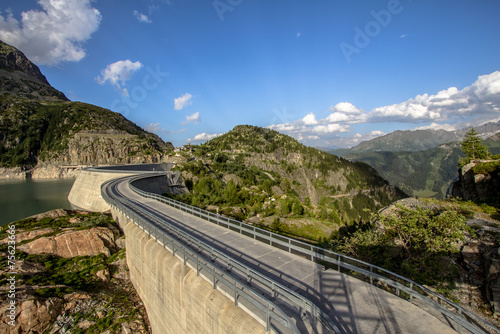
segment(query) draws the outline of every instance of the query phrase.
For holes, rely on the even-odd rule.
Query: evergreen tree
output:
[[[466,157],[465,159],[461,159],[461,165],[463,165],[474,159],[485,159],[489,157],[488,148],[483,144],[482,140],[474,128],[467,132],[464,139],[461,144],[461,148],[464,153]]]

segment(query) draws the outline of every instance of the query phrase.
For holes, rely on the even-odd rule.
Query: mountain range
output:
[[[458,176],[457,172],[459,159],[464,156],[460,144],[470,127],[455,131],[435,130],[398,131],[364,142],[350,149],[328,150],[332,153],[339,155],[351,161],[359,161],[367,163],[374,168],[385,178],[411,196],[444,198],[449,192],[450,185]],[[500,154],[500,122],[491,122],[474,128],[487,146],[492,154]]]

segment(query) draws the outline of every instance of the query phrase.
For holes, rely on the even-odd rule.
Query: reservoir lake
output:
[[[36,214],[55,209],[71,209],[71,206],[67,198],[75,179],[70,179],[40,180],[24,179],[20,180],[0,179],[0,226]]]

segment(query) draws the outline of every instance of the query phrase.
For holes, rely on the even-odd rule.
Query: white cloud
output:
[[[299,38],[303,35],[302,34],[301,32],[297,32],[296,35],[297,38]]]
[[[458,129],[456,126],[448,124],[441,124],[433,122],[433,123],[430,124],[425,126],[418,127],[412,130],[439,130],[454,131]]]
[[[13,17],[12,13],[7,12],[6,18],[0,15],[0,40],[19,48],[35,63],[53,65],[65,61],[78,61],[85,57],[86,53],[82,45],[98,29],[101,19],[101,15],[99,11],[91,6],[91,0],[39,0],[38,3],[43,10],[31,10],[21,13],[21,23]]]
[[[373,130],[375,131],[372,131],[368,134],[375,137],[376,137],[385,135],[386,133],[382,131],[378,130]]]
[[[315,115],[312,113],[310,113],[306,115],[302,120],[303,121],[305,125],[314,125],[318,124],[318,120],[317,122]]]
[[[111,64],[101,71],[101,74],[96,79],[98,83],[102,85],[106,83],[109,83],[114,86],[118,89],[121,90],[123,95],[128,96],[128,92],[126,88],[123,88],[125,82],[131,79],[132,74],[140,69],[143,65],[139,61],[133,62],[127,59],[128,60],[121,60]]]
[[[134,9],[133,14],[140,22],[145,23],[152,23],[152,20],[146,15]]]
[[[325,125],[320,125],[314,126],[312,130],[314,133],[321,134],[326,134],[337,133],[348,132],[350,128],[348,125],[332,124],[329,124]]]
[[[321,119],[311,112],[302,118],[295,118],[295,121],[286,119],[283,123],[271,125],[267,127],[285,133],[301,140],[320,142],[322,146],[353,146],[362,141],[366,141],[387,133],[377,130],[365,133],[350,133],[357,130],[356,125],[363,123],[384,124],[384,128],[388,128],[389,123],[402,123],[420,125],[415,129],[438,129],[453,130],[462,128],[468,125],[477,126],[500,118],[500,70],[487,75],[479,76],[477,80],[469,86],[462,89],[451,87],[433,94],[422,94],[400,103],[375,108],[369,111],[363,110],[348,102],[341,102],[329,108],[330,114]]]
[[[445,121],[454,121],[468,117],[478,117],[484,115],[500,114],[500,71],[481,76],[471,85],[461,90],[455,87],[451,87],[434,95],[425,94],[419,95],[412,99],[401,103],[373,109],[368,115],[368,121],[373,122],[393,121],[404,122],[418,122],[429,121],[435,123]]]
[[[329,110],[333,112],[323,120],[326,123],[360,123],[366,121],[366,115],[361,110],[357,108],[352,104],[348,102],[341,102],[335,106],[331,106]]]
[[[174,100],[174,106],[175,110],[181,110],[191,103],[192,95],[188,93],[185,94],[175,99]]]
[[[157,133],[160,131],[160,124],[158,123],[151,123],[144,128],[144,129],[149,132],[158,134]]]
[[[201,119],[199,113],[200,112],[197,112],[189,116],[186,116],[186,121],[181,124],[183,124],[185,125],[191,122],[198,123],[202,120]]]
[[[362,112],[352,104],[348,102],[341,102],[334,106],[330,107],[330,110],[334,112],[340,112],[344,114],[359,114]]]
[[[202,134],[198,134],[193,138],[191,138],[187,139],[187,142],[196,142],[207,141],[217,137],[223,135],[223,133],[219,134],[214,134],[200,133]]]

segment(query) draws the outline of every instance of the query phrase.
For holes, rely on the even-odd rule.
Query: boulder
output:
[[[16,243],[19,243],[28,240],[30,240],[42,235],[54,232],[54,229],[50,228],[44,228],[40,229],[18,233],[16,235]],[[0,241],[0,244],[4,244],[8,242],[9,238],[7,237]]]
[[[12,326],[7,323],[11,320],[7,318],[7,302],[0,307],[0,333],[41,333],[54,321],[62,309],[63,301],[59,298],[54,297],[43,300],[37,300],[31,299],[22,301],[17,305],[16,310],[15,326]]]
[[[115,239],[113,231],[108,228],[102,227],[97,227],[87,230],[70,230],[56,236],[46,237],[42,237],[26,244],[21,245],[18,247],[20,250],[29,254],[38,254],[45,253],[67,258],[79,256],[93,256],[101,253],[110,256],[115,247],[114,244]]]

